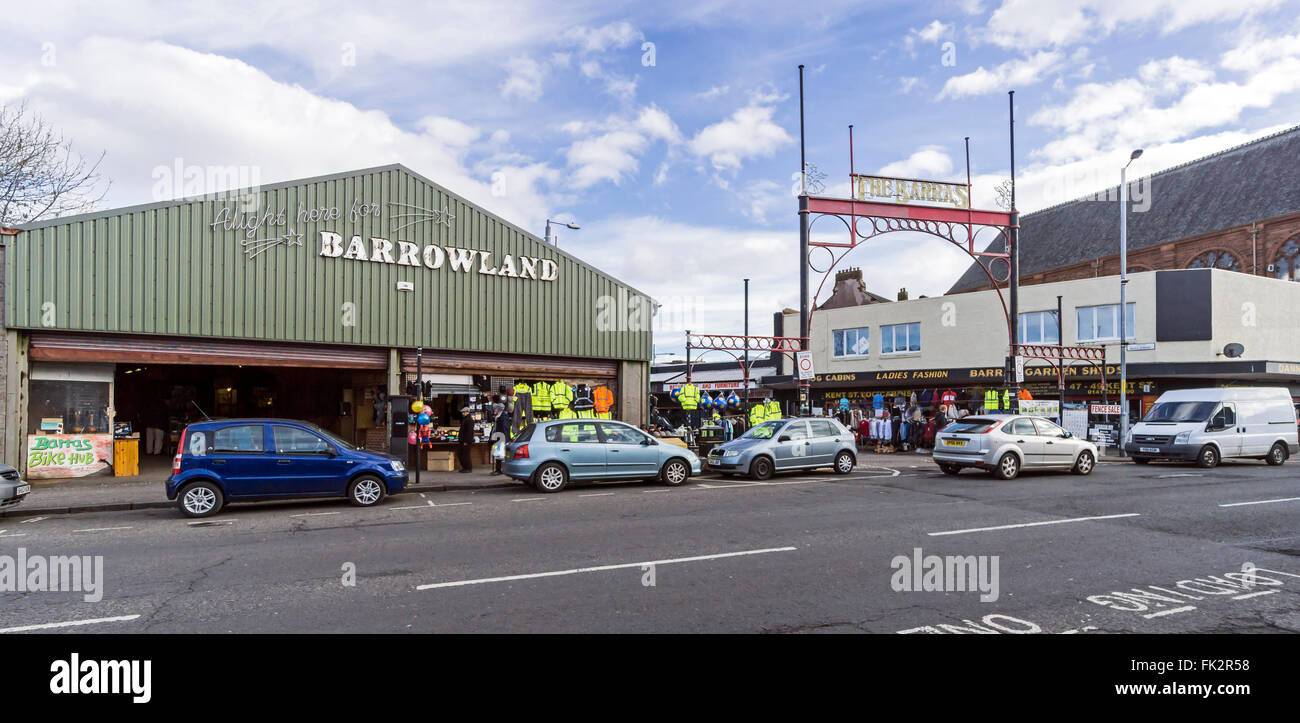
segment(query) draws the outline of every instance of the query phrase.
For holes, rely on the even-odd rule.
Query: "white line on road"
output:
[[[24,521],[19,524],[27,524],[36,522],[48,519],[48,517],[44,516],[38,516]]]
[[[332,512],[303,513],[299,514],[289,515],[289,517],[298,517],[321,516],[336,515],[341,513],[337,511]]]
[[[102,623],[130,621],[139,618],[138,614],[104,618],[87,619],[63,622],[39,624],[24,626],[0,629],[0,634],[79,626]]]
[[[1259,591],[1235,596],[1230,599],[1237,600],[1242,600],[1255,597],[1277,593],[1279,591],[1275,589],[1273,590]]]
[[[415,589],[422,590],[541,578],[572,575],[576,574],[634,568],[711,560],[797,550],[797,547],[790,547],[771,548],[658,560],[589,567],[555,571],[476,579],[420,585]]]
[[[1195,606],[1184,606],[1182,607],[1174,608],[1144,615],[1143,617],[1148,619],[1190,611],[1196,609]]]
[[[420,509],[425,510],[432,508],[439,508],[453,506],[464,506],[474,504],[469,502],[449,503],[435,504],[432,502],[427,502],[426,504],[409,506],[391,507],[393,508],[388,508],[395,511],[400,510]]]
[[[88,528],[75,530],[72,532],[92,532],[107,531],[120,530],[133,529],[133,526],[118,526],[116,527]]]
[[[1220,507],[1231,507],[1264,504],[1287,502],[1300,501],[1300,497],[1294,497],[1290,498],[1284,498],[1264,500],[1232,503],[1228,503],[1217,505]]]
[[[992,531],[1068,523],[1074,522],[1104,520],[1140,516],[1140,513],[1126,513],[1113,515],[1084,517],[1015,524],[948,531],[926,533],[930,536],[940,536],[962,534],[974,532]]]
[[[588,497],[607,496],[611,496],[616,493],[610,492],[603,492],[601,493],[589,493],[577,495],[580,497]]]
[[[513,502],[520,502],[537,501],[547,499],[544,497],[531,497],[527,498],[518,498],[510,500]]]
[[[17,533],[13,534],[0,534],[0,537],[7,538],[13,538],[17,537],[26,536],[26,533]]]

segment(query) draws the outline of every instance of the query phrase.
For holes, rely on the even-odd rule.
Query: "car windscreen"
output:
[[[530,440],[536,427],[536,424],[528,424],[512,439],[512,443],[518,443]]]
[[[969,433],[980,432],[999,421],[994,419],[968,417],[957,421],[950,424],[942,430],[945,433]]]
[[[775,421],[770,421],[764,422],[752,428],[742,435],[742,438],[759,439],[764,440],[771,439],[784,424],[784,421]]]
[[[1209,419],[1214,410],[1218,406],[1218,402],[1186,401],[1177,402],[1156,402],[1141,420],[1145,422],[1203,422]]]

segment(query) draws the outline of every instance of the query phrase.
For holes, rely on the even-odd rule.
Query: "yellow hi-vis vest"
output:
[[[698,408],[700,393],[699,389],[691,383],[687,383],[681,390],[679,398],[680,403],[683,410],[692,411]]]
[[[997,390],[991,389],[986,389],[984,396],[984,408],[987,410],[994,410],[998,409],[999,403]]]
[[[557,419],[572,419],[577,418],[578,415],[571,409],[566,406],[559,411],[557,415]]]
[[[546,381],[539,381],[533,386],[532,399],[532,407],[534,412],[549,413],[552,405],[551,398],[551,387]]]
[[[766,419],[771,420],[778,420],[782,418],[782,413],[780,403],[775,400],[769,400],[766,404]]]
[[[566,409],[571,405],[574,396],[572,387],[562,381],[558,381],[550,384],[550,402],[552,410]]]
[[[749,419],[751,427],[761,424],[766,418],[766,405],[761,402],[756,404],[750,409]]]
[[[525,383],[521,382],[514,385],[516,395],[524,393],[528,393],[531,394],[531,389],[529,385]]]

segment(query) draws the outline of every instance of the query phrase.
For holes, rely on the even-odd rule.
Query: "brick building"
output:
[[[1128,220],[1128,263],[1130,272],[1193,268],[1215,268],[1300,282],[1300,164],[1300,128],[1300,126],[1130,182],[1130,210]],[[1021,216],[1020,277],[1022,285],[1119,275],[1119,217],[1118,188]],[[989,288],[987,276],[972,265],[949,290],[949,294]],[[995,268],[995,276],[1005,276],[1006,268]],[[1003,243],[998,239],[989,248],[1000,250]]]

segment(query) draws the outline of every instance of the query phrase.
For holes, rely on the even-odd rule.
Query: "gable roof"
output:
[[[1130,208],[1128,219],[1128,246],[1131,251],[1300,211],[1300,126],[1296,127],[1156,173],[1142,181],[1151,206],[1143,212]],[[1119,253],[1118,185],[1102,192],[1020,216],[1020,262],[1021,277]],[[987,286],[988,277],[973,263],[947,293],[955,293]],[[1004,250],[1001,238],[990,243],[986,250]],[[1128,182],[1132,189],[1139,181]]]

